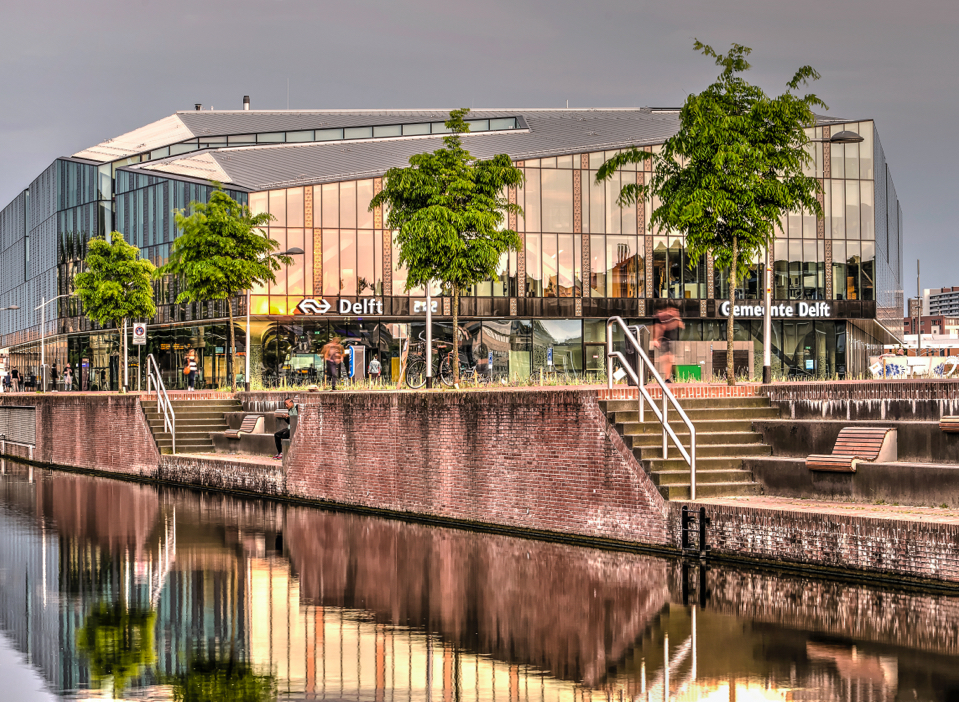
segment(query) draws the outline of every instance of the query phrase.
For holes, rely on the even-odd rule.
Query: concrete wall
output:
[[[915,420],[938,421],[942,415],[959,415],[959,380],[904,380],[900,381],[866,381],[799,383],[785,383],[759,387],[760,393],[767,395],[773,403],[780,406],[784,416],[793,419],[833,419],[850,421],[867,420]]]

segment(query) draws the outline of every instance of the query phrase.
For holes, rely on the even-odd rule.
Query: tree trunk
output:
[[[453,380],[455,386],[460,382],[459,371],[459,356],[458,352],[459,342],[458,311],[459,291],[459,287],[453,284],[452,289],[453,297],[452,306],[454,338],[453,343]]]
[[[233,371],[234,365],[235,343],[235,334],[232,305],[232,299],[228,298],[229,322],[229,347],[227,359],[227,372],[229,375],[229,380],[231,391],[235,393],[237,389],[235,375]],[[249,349],[245,351],[249,354]],[[247,383],[250,379],[245,379]]]
[[[735,321],[734,317],[735,301],[735,295],[737,283],[737,270],[738,258],[737,239],[733,236],[732,249],[732,260],[730,268],[729,281],[729,313],[727,319],[727,381],[728,385],[732,386],[736,384],[734,368],[734,337]]]

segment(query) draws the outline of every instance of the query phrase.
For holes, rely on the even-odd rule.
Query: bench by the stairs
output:
[[[897,429],[884,427],[845,427],[840,432],[831,455],[811,455],[806,458],[806,467],[812,471],[837,472],[856,472],[858,462],[894,462],[897,458]]]
[[[255,415],[251,414],[245,416],[239,428],[226,430],[224,434],[227,438],[234,439],[238,439],[244,434],[263,433],[264,419],[263,415]]]
[[[959,416],[942,416],[939,423],[940,430],[946,433],[959,433]]]

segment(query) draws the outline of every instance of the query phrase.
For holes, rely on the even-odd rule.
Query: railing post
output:
[[[606,326],[606,360],[605,358],[607,381],[607,387],[610,391],[613,387],[612,366],[613,341],[612,321],[608,319]]]
[[[663,458],[664,462],[667,458],[667,427],[668,423],[667,410],[668,412],[667,397],[665,388],[662,388],[662,415],[663,433],[662,438]]]
[[[638,363],[639,388],[637,393],[639,405],[639,422],[644,423],[644,412],[645,402],[642,393],[640,389],[646,386],[644,377],[645,373],[645,364],[641,362]]]
[[[690,442],[690,500],[696,500],[696,450],[695,431],[694,427],[690,427]]]

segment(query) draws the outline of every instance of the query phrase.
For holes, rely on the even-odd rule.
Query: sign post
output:
[[[141,347],[145,345],[146,341],[146,332],[147,328],[145,324],[141,323],[133,323],[133,345],[137,346],[138,361],[137,370],[137,391],[139,392],[141,388],[141,370],[142,366],[141,355]]]

